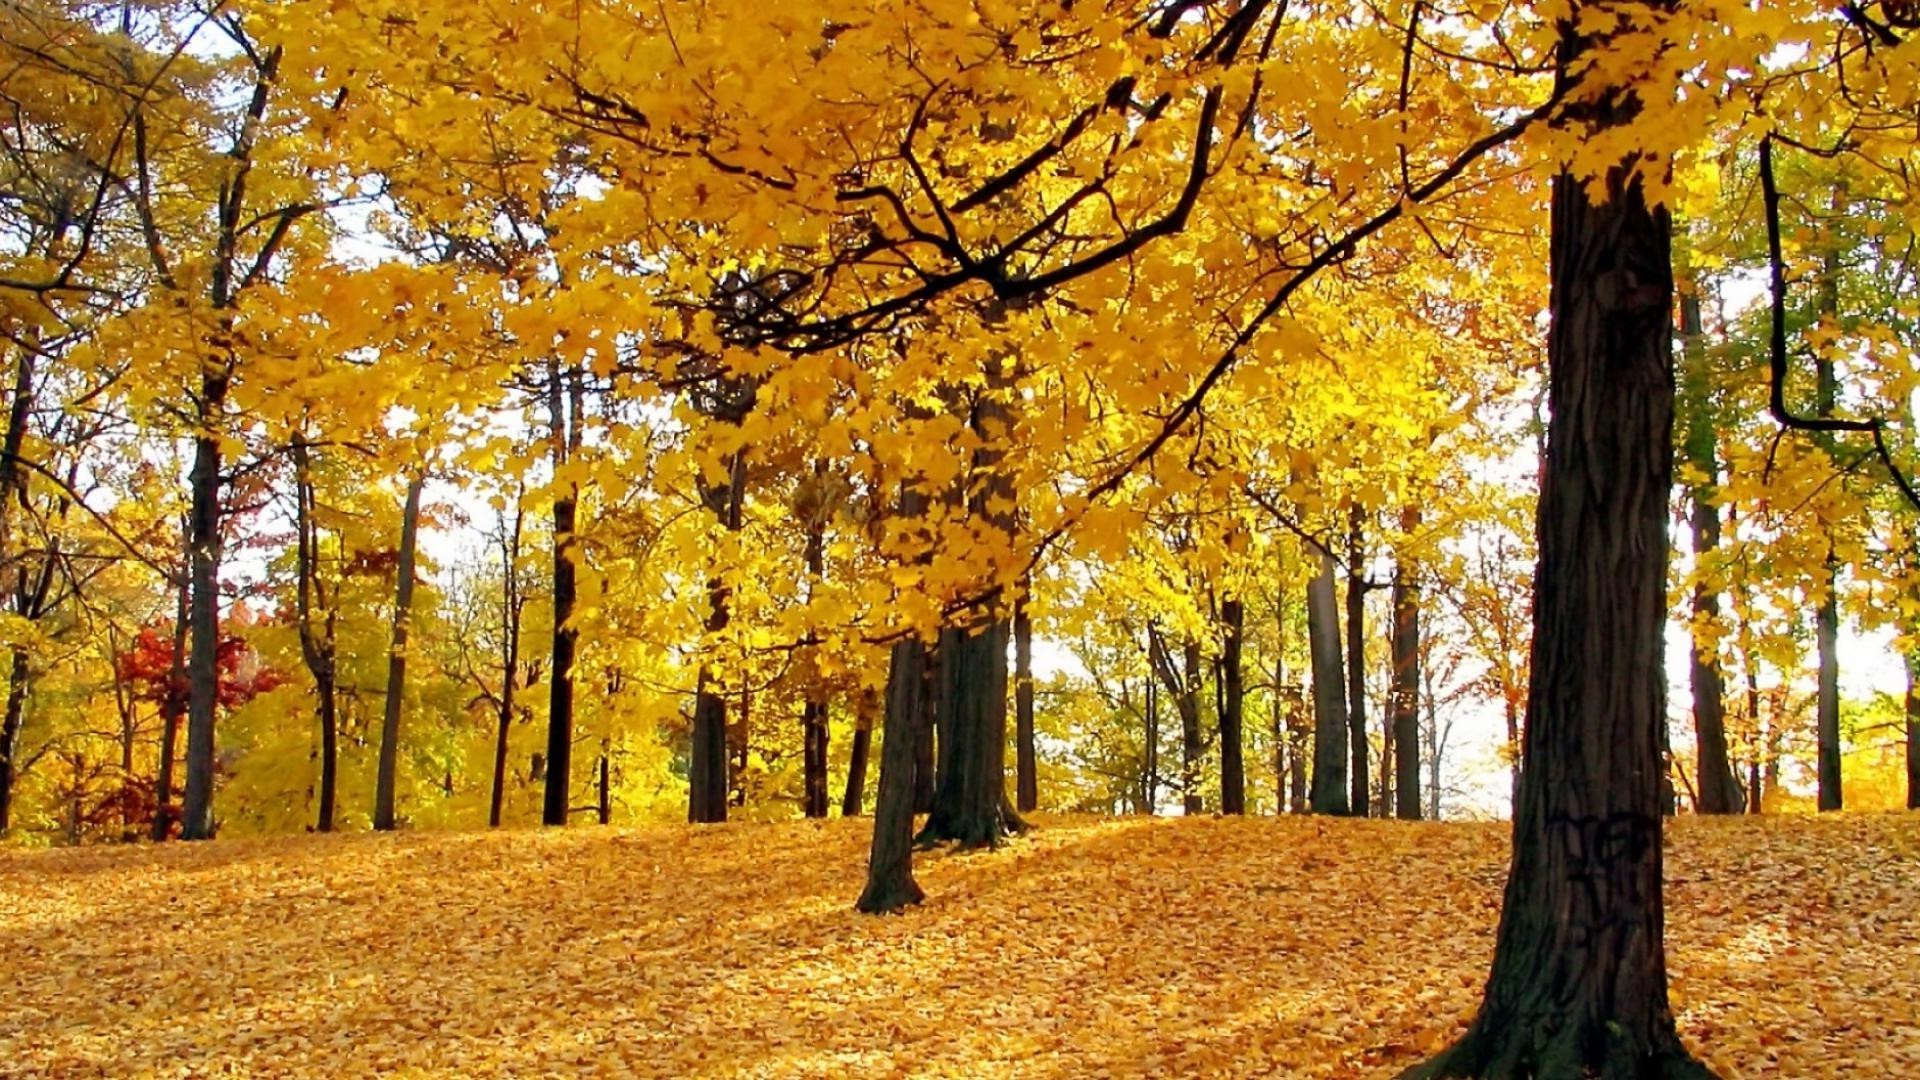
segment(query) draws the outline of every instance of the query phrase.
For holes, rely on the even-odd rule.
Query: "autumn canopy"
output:
[[[116,1020],[35,925],[85,924],[97,960],[168,904],[212,939],[330,917],[298,900],[426,873],[470,905],[498,886],[500,910],[473,922],[558,986],[589,982],[572,936],[718,918],[741,951],[879,933],[885,964],[812,953],[735,988],[917,979],[912,942],[979,959],[993,944],[957,927],[1028,918],[1119,946],[1172,877],[1216,889],[1173,906],[1324,927],[1328,904],[1376,905],[1380,921],[1313,933],[1398,936],[1392,973],[1429,948],[1444,992],[1396,985],[1408,1017],[1354,1004],[1387,973],[1342,962],[1313,1031],[1190,1059],[1151,1040],[1058,1070],[1675,1078],[1768,1068],[1758,1011],[1709,1021],[1675,979],[1741,982],[1711,894],[1679,892],[1679,959],[1668,956],[1667,896],[1686,874],[1843,852],[1910,883],[1916,827],[1903,816],[1815,823],[1793,812],[1920,807],[1920,363],[1920,12],[1910,0],[1474,0],[748,3],[744,0],[0,0],[0,835],[19,847],[109,845],[77,862],[28,851],[0,859],[0,911],[46,1017],[85,1012],[92,1035],[0,1019],[0,1036],[41,1069],[147,1070],[179,1056],[99,1057]],[[1013,1028],[1027,1042],[922,1045],[932,1071],[1004,1072],[1089,1002],[1153,979],[1050,975]],[[611,1054],[635,1071],[778,1074],[916,1067],[914,1056],[832,1058],[823,1020],[759,1063],[623,1043]],[[1273,1032],[1304,1005],[1233,982],[1191,1030]],[[328,971],[391,947],[423,985],[465,959],[343,939]],[[550,895],[636,895],[528,942]],[[1243,968],[1285,944],[1141,937]],[[303,993],[222,952],[232,985],[296,1010]],[[206,1038],[320,1030],[267,1009]],[[1673,814],[1764,816],[1683,828],[1685,868],[1664,864]],[[1146,825],[1130,815],[1321,815],[1318,819]],[[389,1066],[466,1073],[459,1039]],[[1116,909],[1089,908],[1087,859],[1115,865]],[[459,830],[594,823],[618,829],[460,838]],[[831,833],[708,823],[838,817]],[[1511,829],[1335,820],[1512,818]],[[201,962],[144,938],[147,967]],[[1166,997],[1132,1003],[1143,1021],[1186,1014]],[[120,884],[73,894],[60,866]]]

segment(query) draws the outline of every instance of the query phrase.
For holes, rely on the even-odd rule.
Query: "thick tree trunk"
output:
[[[1244,676],[1243,670],[1244,610],[1241,600],[1225,599],[1221,605],[1221,616],[1225,631],[1220,666],[1222,697],[1219,724],[1221,783],[1221,813],[1226,814],[1242,814],[1246,812],[1244,755]]]
[[[1027,583],[1023,582],[1020,598],[1016,603],[1013,626],[1015,640],[1016,808],[1023,813],[1037,809],[1037,765],[1034,724],[1034,691],[1032,671],[1032,625],[1027,604]]]
[[[925,692],[925,644],[914,638],[893,645],[886,699],[879,784],[866,885],[855,907],[866,914],[891,912],[921,901],[925,894],[912,876],[913,822],[913,774],[917,766],[913,728],[925,720],[921,699]]]
[[[840,811],[844,817],[858,816],[862,812],[867,770],[871,744],[873,721],[871,703],[867,695],[863,693],[850,748],[848,772]]]
[[[1394,808],[1396,816],[1402,819],[1416,820],[1423,816],[1420,789],[1421,758],[1419,742],[1420,634],[1418,594],[1409,579],[1410,568],[1402,565],[1396,574],[1392,589],[1393,622],[1392,643],[1393,666],[1391,695],[1394,780]],[[1410,508],[1402,517],[1403,531],[1418,523],[1418,510]]]
[[[215,829],[213,806],[216,761],[215,729],[218,700],[219,575],[222,543],[222,458],[219,435],[205,432],[194,439],[195,453],[190,475],[191,501],[187,539],[190,589],[186,775],[182,811],[182,838],[188,840],[212,839]],[[204,428],[212,428],[222,411],[228,385],[224,376],[204,375],[198,416]]]
[[[937,754],[936,735],[939,728],[938,711],[938,649],[922,649],[917,662],[921,665],[918,698],[919,719],[910,728],[914,742],[913,804],[915,813],[931,813],[937,776]]]
[[[933,808],[919,836],[919,843],[955,842],[963,847],[994,846],[1003,837],[1026,829],[1005,793],[1008,619],[996,619],[977,629],[950,629],[942,633],[939,669],[941,687],[940,706],[951,748],[941,747],[943,767],[934,793]]]
[[[1363,513],[1357,505],[1351,510],[1349,524],[1348,573],[1345,591],[1347,700],[1349,715],[1348,747],[1351,757],[1349,777],[1350,786],[1349,811],[1356,817],[1369,817],[1369,749],[1366,721],[1365,581],[1361,574],[1364,557],[1363,542]]]
[[[1563,174],[1554,181],[1549,379],[1552,424],[1540,501],[1530,690],[1513,855],[1491,971],[1480,1013],[1461,1042],[1411,1073],[1415,1076],[1644,1078],[1711,1075],[1681,1047],[1668,1001],[1662,896],[1661,739],[1666,713],[1663,636],[1666,613],[1667,510],[1672,468],[1673,377],[1669,217],[1649,208],[1627,162],[1607,175],[1602,202],[1591,201],[1579,179]],[[1593,101],[1588,118],[1603,127],[1623,122],[1637,109],[1631,97],[1614,90]],[[1584,47],[1569,32],[1563,62]]]
[[[1322,552],[1320,570],[1308,587],[1308,628],[1314,708],[1314,755],[1310,802],[1312,813],[1342,815],[1350,813],[1347,752],[1348,717],[1334,581],[1335,563],[1331,555]]]
[[[424,484],[424,475],[417,475],[409,481],[405,499],[397,567],[396,595],[378,762],[373,827],[380,831],[391,831],[396,824],[397,755],[406,684],[408,643],[417,564],[417,545],[420,505]]]

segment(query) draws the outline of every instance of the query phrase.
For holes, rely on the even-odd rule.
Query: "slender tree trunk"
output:
[[[173,781],[180,729],[187,710],[186,656],[189,608],[189,590],[183,578],[178,589],[168,681],[160,702],[162,733],[155,793],[155,812],[151,836],[157,843],[170,838],[172,823],[180,817],[173,803]]]
[[[1369,800],[1369,750],[1366,721],[1365,581],[1361,574],[1363,559],[1363,513],[1357,505],[1349,513],[1349,567],[1345,592],[1349,729],[1348,746],[1351,757],[1349,809],[1353,816],[1367,817],[1371,811]]]
[[[488,824],[491,829],[501,827],[503,817],[505,786],[512,717],[512,679],[510,675],[504,685],[503,702],[497,714],[493,769],[490,792]]]
[[[1686,362],[1680,383],[1685,427],[1682,448],[1692,471],[1703,479],[1690,484],[1692,551],[1696,566],[1696,582],[1692,597],[1693,618],[1690,673],[1698,776],[1698,812],[1712,814],[1739,813],[1745,804],[1729,759],[1725,726],[1725,685],[1714,628],[1720,619],[1721,605],[1718,590],[1709,583],[1705,566],[1719,546],[1721,526],[1717,505],[1718,462],[1710,372],[1703,344],[1700,304],[1698,294],[1690,289],[1681,299],[1682,352]]]
[[[420,507],[425,475],[416,475],[409,481],[404,505],[397,571],[396,595],[378,764],[373,826],[376,830],[389,831],[395,827],[398,746],[406,683],[408,642],[417,562],[417,541]]]
[[[1666,616],[1667,511],[1672,469],[1673,376],[1669,216],[1648,206],[1630,160],[1610,171],[1597,203],[1579,179],[1562,173],[1553,184],[1549,382],[1552,423],[1540,500],[1530,689],[1513,854],[1491,971],[1480,1013],[1462,1040],[1410,1076],[1655,1078],[1711,1076],[1683,1049],[1667,995],[1662,884],[1661,737],[1666,715],[1663,633]],[[1580,117],[1603,129],[1627,122],[1639,107],[1630,93],[1597,90]],[[1590,43],[1565,30],[1561,71]],[[1630,27],[1639,21],[1631,6],[1616,10]]]
[[[862,810],[872,735],[873,711],[870,695],[863,693],[860,699],[855,729],[850,747],[849,766],[841,808],[842,815],[846,817],[858,816]]]
[[[1156,675],[1150,671],[1146,679],[1142,782],[1142,812],[1152,816],[1157,810],[1159,779],[1158,759],[1160,737],[1159,718],[1159,694]]]
[[[1348,716],[1343,680],[1344,672],[1334,585],[1335,564],[1331,555],[1322,552],[1320,570],[1308,587],[1308,630],[1314,703],[1314,754],[1310,810],[1317,814],[1344,815],[1350,813],[1347,766]]]
[[[1907,683],[1904,705],[1906,728],[1906,804],[1909,809],[1920,809],[1920,653],[1908,652],[1905,657]]]
[[[489,828],[498,828],[502,823],[511,726],[515,715],[517,690],[521,676],[519,661],[524,600],[521,593],[519,570],[524,509],[521,499],[523,492],[516,498],[511,527],[503,530],[500,539],[502,586],[501,692],[498,697],[494,762],[489,802]]]
[[[1837,657],[1839,571],[1829,532],[1822,596],[1816,615],[1816,637],[1818,661],[1817,726],[1817,805],[1823,811],[1843,809],[1838,655]],[[1817,316],[1829,320],[1838,313],[1838,258],[1830,240],[1817,273]],[[1837,379],[1829,353],[1815,349],[1816,385],[1816,413],[1820,418],[1832,417],[1837,403]],[[1830,438],[1822,437],[1820,443],[1832,457],[1835,451]]]
[[[574,721],[574,671],[578,633],[572,622],[577,596],[577,578],[575,560],[576,498],[570,493],[554,500],[552,515],[553,540],[552,589],[553,618],[549,688],[548,732],[542,822],[548,826],[564,826],[568,823],[571,794],[571,755]]]
[[[694,714],[690,767],[689,822],[718,823],[727,820],[730,786],[726,700],[712,664],[703,664],[699,671]],[[745,453],[734,453],[725,490],[708,498],[709,505],[719,509],[723,526],[732,532],[741,528],[745,481]],[[730,593],[722,578],[715,576],[709,583],[709,613],[705,628],[709,636],[724,630],[730,621]]]
[[[1221,615],[1225,630],[1220,667],[1222,702],[1219,719],[1219,734],[1221,750],[1221,813],[1226,814],[1242,814],[1246,813],[1244,750],[1244,678],[1243,670],[1244,610],[1241,600],[1235,598],[1222,600]]]
[[[597,823],[604,826],[611,824],[610,752],[605,740],[603,740],[597,768]]]
[[[1016,806],[1022,813],[1037,810],[1037,765],[1034,724],[1034,691],[1032,669],[1032,625],[1028,607],[1027,594],[1030,584],[1023,581],[1020,598],[1016,602],[1013,626],[1015,642]]]
[[[1392,643],[1393,664],[1391,696],[1394,776],[1394,809],[1397,817],[1412,820],[1421,818],[1419,722],[1420,659],[1421,651],[1418,595],[1410,579],[1411,568],[1404,565],[1398,568],[1392,587],[1393,624]],[[1410,507],[1402,513],[1402,530],[1410,533],[1420,520],[1417,508]]]
[[[802,711],[804,814],[810,818],[826,818],[829,814],[829,714],[826,688],[811,654],[808,658],[808,674]],[[809,580],[816,583],[824,576],[824,519],[813,523],[809,529],[805,555]]]
[[[295,437],[291,447],[296,486],[296,620],[303,661],[313,680],[321,742],[320,774],[315,830],[324,833],[333,831],[335,825],[338,781],[338,708],[336,678],[336,607],[327,597],[320,569],[320,531],[316,491],[309,444],[304,435]]]
[[[912,875],[914,807],[913,776],[916,766],[916,741],[912,729],[923,721],[925,713],[920,700],[925,691],[925,644],[914,638],[893,645],[886,699],[879,784],[866,885],[855,907],[867,913],[888,913],[921,901],[925,894]]]
[[[11,658],[8,689],[5,704],[4,720],[0,720],[0,837],[10,833],[19,739],[31,677],[28,653],[24,648],[15,647],[10,650]]]

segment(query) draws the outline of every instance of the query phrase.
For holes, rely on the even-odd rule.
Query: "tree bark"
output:
[[[1904,702],[1904,711],[1906,727],[1906,804],[1909,809],[1920,809],[1920,653],[1908,652],[1905,657],[1907,684]]]
[[[1028,608],[1027,591],[1031,584],[1023,581],[1020,596],[1016,603],[1013,626],[1015,643],[1016,808],[1023,813],[1037,809],[1037,765],[1034,724],[1034,691],[1032,671],[1032,625]]]
[[[1411,567],[1402,565],[1396,574],[1392,589],[1393,622],[1392,643],[1393,666],[1391,695],[1394,779],[1394,811],[1400,819],[1416,820],[1422,817],[1420,748],[1419,744],[1420,632],[1418,595],[1410,579]],[[1420,520],[1417,508],[1408,507],[1402,514],[1402,530],[1410,533]]]
[[[866,886],[855,904],[858,911],[877,914],[895,911],[922,900],[925,894],[912,875],[914,806],[913,775],[916,768],[916,740],[912,729],[925,719],[921,699],[925,692],[925,645],[917,639],[907,639],[892,646],[883,730],[880,774]]]
[[[610,750],[603,739],[597,767],[597,824],[604,826],[611,824]]]
[[[19,739],[31,677],[29,659],[26,649],[17,646],[11,649],[8,689],[5,704],[4,720],[0,722],[0,837],[10,833]]]
[[[511,529],[503,529],[500,539],[502,578],[502,639],[501,643],[502,689],[497,701],[496,741],[489,804],[489,828],[499,828],[503,819],[505,786],[511,729],[516,707],[516,695],[520,678],[520,637],[524,604],[518,574],[524,516],[523,505],[517,497]]]
[[[940,708],[951,748],[941,747],[942,767],[928,819],[918,838],[920,843],[955,842],[963,847],[995,846],[1002,837],[1027,828],[1005,793],[1005,766],[1009,620],[995,618],[980,628],[950,628],[942,633],[940,648]]]
[[[406,683],[408,642],[416,573],[420,505],[425,479],[423,473],[410,479],[406,493],[398,558],[395,607],[392,624],[388,674],[378,761],[373,827],[380,831],[391,831],[396,825],[397,754]]]
[[[826,688],[810,655],[802,710],[803,746],[803,795],[804,815],[810,818],[826,818],[829,814],[829,714]],[[805,556],[809,580],[816,583],[824,576],[824,518],[811,523],[808,532]]]
[[[1817,802],[1819,811],[1843,809],[1838,657],[1837,653],[1839,572],[1830,534],[1824,574],[1824,587],[1816,618],[1816,637],[1818,661],[1817,722]],[[1828,320],[1838,313],[1838,255],[1830,238],[1816,274],[1816,316]],[[1832,360],[1825,350],[1814,350],[1816,377],[1816,415],[1824,419],[1833,416],[1837,401],[1837,381]],[[1831,457],[1835,452],[1831,437],[1820,436],[1818,441]]]
[[[1220,665],[1222,704],[1219,719],[1221,786],[1221,813],[1226,814],[1244,814],[1246,810],[1244,754],[1244,675],[1243,671],[1244,607],[1238,598],[1222,600],[1221,615],[1225,630]]]
[[[296,485],[296,622],[303,661],[313,680],[321,742],[320,774],[315,830],[322,833],[333,831],[335,825],[338,771],[338,707],[336,677],[336,606],[327,596],[320,568],[320,531],[317,500],[309,442],[302,436],[295,436],[291,449]]]
[[[229,380],[222,374],[209,373],[203,376],[197,415],[204,431],[194,439],[194,459],[190,474],[191,493],[188,536],[190,590],[186,775],[182,811],[182,839],[191,840],[211,839],[215,831],[213,804],[216,761],[215,727],[218,704],[219,570],[222,551],[222,458],[219,436],[211,432],[223,410]]]
[[[1160,736],[1159,721],[1159,694],[1156,674],[1150,670],[1146,678],[1142,773],[1142,793],[1141,812],[1150,816],[1156,813],[1159,781],[1158,762]]]
[[[1316,814],[1347,815],[1350,811],[1347,769],[1347,713],[1340,636],[1334,586],[1335,562],[1330,554],[1322,553],[1319,573],[1308,586],[1308,626],[1314,706],[1314,755],[1310,802],[1311,811]]]
[[[1363,511],[1356,505],[1351,509],[1349,521],[1349,563],[1345,593],[1347,654],[1346,663],[1349,722],[1348,745],[1351,757],[1349,810],[1353,816],[1367,817],[1371,811],[1369,800],[1369,750],[1366,722],[1365,580],[1361,573],[1364,556],[1363,543]]]
[[[848,773],[841,808],[842,815],[846,817],[858,816],[862,811],[867,769],[872,737],[872,705],[868,694],[863,691],[856,719],[856,725],[850,748]]]
[[[1648,206],[1631,158],[1608,172],[1598,203],[1572,175],[1556,176],[1552,196],[1549,384],[1552,422],[1538,514],[1539,545],[1530,686],[1513,854],[1491,971],[1480,1013],[1462,1040],[1410,1076],[1651,1078],[1712,1075],[1689,1056],[1677,1036],[1667,993],[1662,886],[1661,733],[1665,726],[1664,625],[1666,614],[1667,511],[1672,469],[1673,377],[1669,216]],[[1614,87],[1580,109],[1602,128],[1626,122],[1638,109],[1633,96]],[[1589,45],[1566,24],[1561,70]],[[1619,12],[1630,26],[1637,21],[1631,6]]]
[[[162,727],[160,753],[155,790],[155,811],[151,834],[156,843],[170,838],[173,821],[178,819],[178,810],[172,805],[174,768],[178,750],[178,738],[187,703],[186,657],[190,590],[183,579],[179,585],[168,682],[160,703]]]
[[[712,664],[702,664],[698,675],[690,760],[689,821],[696,823],[719,823],[727,820],[730,785],[727,707]],[[722,525],[731,532],[741,528],[745,481],[745,453],[736,452],[730,465],[728,481],[723,491],[708,495],[708,503],[720,511]],[[725,629],[730,620],[730,594],[723,578],[716,576],[709,583],[709,614],[706,623],[707,634],[714,635]]]

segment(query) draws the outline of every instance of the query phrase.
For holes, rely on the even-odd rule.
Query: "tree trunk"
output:
[[[1362,575],[1363,551],[1363,513],[1357,505],[1351,509],[1349,524],[1349,563],[1345,594],[1347,654],[1346,672],[1348,681],[1347,700],[1349,719],[1348,745],[1351,758],[1349,778],[1350,786],[1349,810],[1353,816],[1366,817],[1371,811],[1369,800],[1369,750],[1366,722],[1365,580]]]
[[[168,682],[160,703],[162,733],[155,793],[155,812],[151,836],[157,842],[168,840],[172,825],[180,816],[172,803],[174,768],[178,750],[178,739],[187,704],[186,656],[189,608],[189,588],[183,579],[179,585]]]
[[[15,763],[18,751],[19,737],[24,717],[24,709],[31,678],[28,653],[24,648],[14,647],[11,651],[8,690],[5,703],[4,719],[0,721],[0,837],[10,833],[14,787],[17,776]]]
[[[1350,813],[1347,767],[1347,711],[1340,634],[1334,588],[1335,562],[1330,554],[1322,553],[1320,571],[1308,587],[1308,626],[1314,706],[1314,755],[1310,802],[1312,813],[1342,815]]]
[[[1404,565],[1398,568],[1392,587],[1393,624],[1392,643],[1393,666],[1391,695],[1394,780],[1394,812],[1400,819],[1417,820],[1422,816],[1420,789],[1421,762],[1419,741],[1420,633],[1418,594],[1409,579],[1411,568]],[[1402,513],[1402,529],[1409,532],[1419,521],[1418,509],[1410,507]]]
[[[489,803],[489,827],[496,828],[502,824],[510,732],[516,707],[516,694],[521,676],[519,662],[520,636],[524,604],[518,574],[525,506],[517,495],[511,528],[502,530],[500,541],[502,588],[501,692],[498,697],[494,763]]]
[[[1026,827],[1005,795],[1005,766],[1009,620],[996,618],[980,628],[945,630],[940,641],[940,706],[951,748],[943,746],[940,755],[944,764],[936,786],[931,813],[918,838],[921,843],[952,841],[963,847],[991,846]]]
[[[1032,671],[1032,627],[1027,598],[1028,583],[1023,582],[1020,598],[1016,601],[1013,628],[1015,640],[1016,806],[1023,813],[1037,809],[1037,766],[1034,724],[1034,691]]]
[[[884,720],[880,774],[866,886],[855,904],[858,911],[875,914],[895,911],[921,901],[925,894],[912,875],[914,804],[913,774],[916,768],[916,740],[912,729],[925,719],[921,699],[925,692],[925,645],[917,639],[907,639],[892,646]]]
[[[197,415],[204,431],[194,439],[195,454],[190,476],[191,498],[188,534],[190,596],[186,773],[182,812],[182,839],[191,840],[211,839],[215,831],[213,804],[216,761],[215,728],[218,700],[219,576],[222,544],[222,457],[219,436],[211,431],[222,414],[228,383],[223,375],[204,374]]]
[[[1150,816],[1156,812],[1159,780],[1158,769],[1158,756],[1160,736],[1159,725],[1159,702],[1157,676],[1150,670],[1146,678],[1142,773],[1142,795],[1141,812]]]
[[[813,658],[809,656],[802,714],[804,814],[810,818],[826,818],[829,814],[829,713],[826,689]],[[816,521],[809,527],[805,555],[809,580],[816,583],[824,576],[824,522]]]
[[[338,780],[338,706],[336,676],[336,616],[334,603],[328,598],[320,567],[321,555],[317,497],[308,440],[302,435],[294,437],[291,448],[296,484],[296,620],[302,659],[313,680],[321,739],[320,775],[315,830],[326,834],[335,827]]]
[[[939,659],[937,649],[923,649],[917,655],[920,666],[920,687],[917,700],[920,716],[910,729],[914,743],[913,804],[915,813],[931,813],[937,776],[936,760],[939,748],[936,744],[936,733],[939,727],[937,712],[937,681]]]
[[[542,821],[546,826],[564,826],[568,823],[571,794],[571,756],[574,720],[574,671],[578,634],[572,622],[577,595],[577,577],[575,561],[576,498],[570,494],[554,500],[552,515],[553,541],[552,587],[553,623],[551,641],[548,730]]]
[[[417,543],[420,505],[425,479],[423,473],[410,479],[406,493],[398,558],[395,607],[392,624],[388,674],[379,751],[373,826],[377,831],[391,831],[395,826],[398,745],[406,684],[408,642],[417,563]]]
[[[492,778],[490,791],[488,824],[491,829],[500,827],[503,817],[505,780],[509,750],[509,739],[512,716],[512,675],[506,681],[502,704],[497,714],[495,747]]]
[[[1920,653],[1910,652],[1905,656],[1907,680],[1904,708],[1906,727],[1906,804],[1909,809],[1920,809]]]
[[[727,820],[730,785],[726,702],[712,664],[702,664],[698,676],[695,708],[692,720],[692,742],[690,758],[689,822],[719,823]],[[725,490],[708,496],[709,507],[717,505],[723,526],[733,532],[741,527],[745,480],[745,453],[734,453]],[[714,635],[725,629],[730,619],[730,593],[723,579],[717,575],[709,581],[709,614],[706,623],[707,634]]]
[[[1552,423],[1539,506],[1531,677],[1512,861],[1490,975],[1479,1015],[1460,1042],[1409,1076],[1648,1078],[1710,1075],[1681,1046],[1668,1000],[1662,891],[1661,738],[1666,713],[1663,635],[1666,613],[1667,511],[1672,469],[1673,377],[1669,216],[1648,206],[1630,160],[1608,172],[1601,202],[1591,201],[1581,180],[1563,173],[1553,183],[1549,384]],[[1625,122],[1638,108],[1632,96],[1614,88],[1581,109],[1602,128]],[[1566,30],[1561,69],[1586,45]]]
[[[1711,399],[1711,378],[1702,338],[1700,303],[1697,292],[1690,290],[1681,298],[1682,351],[1685,359],[1681,387],[1685,428],[1682,445],[1686,461],[1702,479],[1690,485],[1692,550],[1696,568],[1696,582],[1692,597],[1692,641],[1690,673],[1698,778],[1698,812],[1710,814],[1739,814],[1745,801],[1729,761],[1725,724],[1725,685],[1713,627],[1719,620],[1721,608],[1719,591],[1708,583],[1703,563],[1711,559],[1720,542],[1721,524],[1715,503],[1718,474],[1716,435]]]
[[[1246,813],[1244,754],[1244,686],[1243,677],[1244,610],[1240,599],[1222,600],[1221,615],[1225,630],[1220,666],[1222,702],[1219,719],[1221,786],[1221,813],[1226,814],[1242,814]]]
[[[842,815],[846,817],[858,816],[862,811],[867,769],[872,737],[872,707],[868,695],[862,694],[850,751],[848,772],[841,808]]]
[[[1818,661],[1817,740],[1818,809],[1823,811],[1843,809],[1838,657],[1837,653],[1839,572],[1830,534],[1824,574],[1824,589],[1815,620]],[[1816,315],[1822,319],[1833,318],[1838,312],[1838,257],[1830,237],[1816,275]],[[1824,419],[1833,416],[1837,401],[1837,379],[1829,352],[1814,349],[1816,376],[1816,415]],[[1836,452],[1831,437],[1816,436],[1831,457]]]
[[[597,816],[598,824],[605,826],[611,823],[610,753],[604,739],[598,761],[597,778]]]

